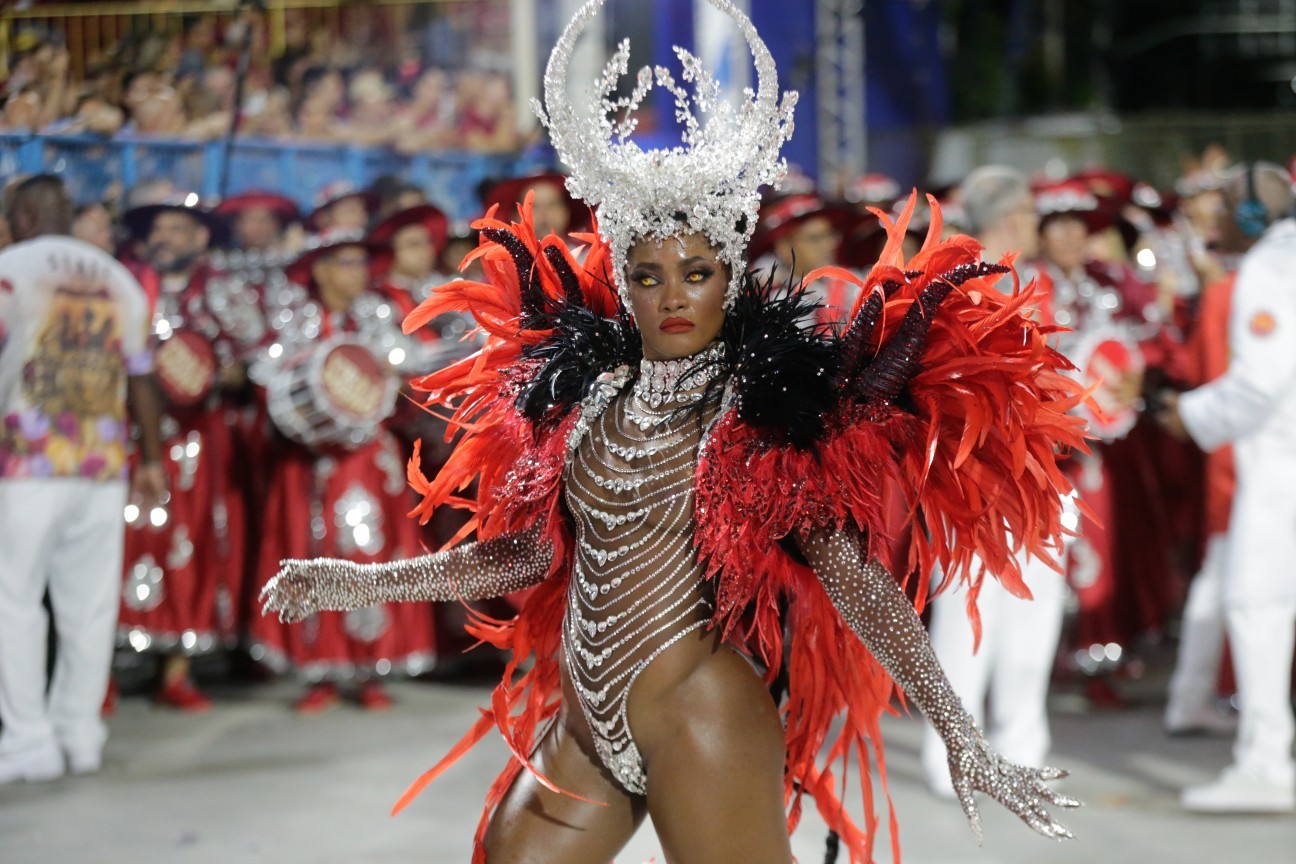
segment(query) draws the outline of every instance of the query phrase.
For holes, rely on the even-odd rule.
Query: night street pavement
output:
[[[473,721],[488,692],[486,685],[406,682],[392,688],[397,704],[388,714],[364,714],[351,704],[323,716],[299,719],[288,708],[299,691],[287,681],[263,685],[215,685],[216,709],[205,716],[188,716],[156,709],[142,696],[123,698],[116,714],[102,774],[45,784],[0,787],[0,861],[4,864],[72,864],[129,862],[178,864],[466,862],[483,795],[505,759],[503,746],[491,738],[443,776],[398,818],[387,812],[404,787],[438,759]],[[1062,817],[1079,839],[1064,844],[1039,838],[996,805],[983,799],[986,845],[978,849],[956,804],[932,797],[918,780],[919,719],[891,718],[884,724],[892,795],[899,820],[903,860],[912,864],[1094,864],[1208,864],[1243,861],[1249,864],[1289,864],[1296,859],[1296,817],[1203,818],[1179,810],[1178,789],[1208,779],[1228,761],[1230,741],[1218,739],[1168,739],[1160,730],[1160,703],[1149,696],[1119,710],[1092,710],[1072,694],[1053,698],[1055,763],[1072,771],[1066,790],[1087,802],[1083,810]],[[807,817],[793,840],[801,864],[823,862],[825,831],[807,803]],[[647,825],[617,864],[642,864],[661,854]],[[892,861],[888,837],[877,841],[877,861]]]

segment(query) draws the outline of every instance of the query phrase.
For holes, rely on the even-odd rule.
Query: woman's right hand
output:
[[[327,608],[326,585],[337,580],[339,572],[356,568],[352,562],[328,558],[306,560],[289,559],[281,561],[281,568],[277,575],[268,581],[260,593],[264,615],[277,612],[280,620],[287,623],[297,622],[322,609]]]

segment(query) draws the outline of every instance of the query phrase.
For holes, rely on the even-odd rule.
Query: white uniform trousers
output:
[[[1166,716],[1168,725],[1175,725],[1210,707],[1214,698],[1222,656],[1225,630],[1224,585],[1229,545],[1228,534],[1215,534],[1208,539],[1201,567],[1191,584],[1182,614],[1181,633],[1175,669],[1169,684]]]
[[[1296,605],[1288,601],[1267,604],[1227,605],[1226,610],[1228,636],[1233,657],[1239,704],[1238,736],[1234,746],[1234,764],[1246,773],[1286,785],[1296,782],[1296,767],[1292,755],[1294,722],[1291,701],[1291,682],[1294,644],[1296,635]]]
[[[97,482],[72,478],[0,480],[0,724],[0,753],[14,753],[57,744],[76,761],[96,763],[107,735],[100,713],[109,678],[121,585],[126,487],[123,481]],[[57,661],[48,694],[46,689],[48,617],[41,600],[48,589],[57,636]]]
[[[985,727],[989,743],[1010,761],[1036,767],[1042,766],[1051,742],[1046,705],[1047,693],[1059,641],[1067,590],[1064,577],[1039,560],[1020,560],[1025,582],[1033,594],[1033,601],[1014,597],[988,575],[977,602],[983,627],[980,647],[974,654],[972,628],[966,612],[966,593],[962,590],[948,590],[932,600],[931,641],[954,690],[980,726]],[[926,725],[921,752],[923,771],[930,788],[951,791],[946,747],[932,726]],[[989,698],[989,726],[984,725],[986,699]]]

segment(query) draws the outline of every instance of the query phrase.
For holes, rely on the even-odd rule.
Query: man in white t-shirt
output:
[[[147,504],[161,497],[165,486],[160,462],[159,403],[153,384],[147,338],[148,312],[144,292],[127,270],[102,250],[70,237],[71,204],[59,178],[40,174],[17,183],[5,194],[4,209],[17,242],[0,253],[0,725],[0,782],[52,780],[65,772],[86,773],[99,769],[106,730],[99,716],[109,677],[120,586],[128,443],[127,396],[140,430],[141,463],[134,476],[136,490]],[[49,621],[42,602],[48,590],[57,638],[57,662],[47,694],[46,651]]]

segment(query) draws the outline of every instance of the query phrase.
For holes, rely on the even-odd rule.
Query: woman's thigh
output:
[[[717,686],[704,686],[695,697],[681,703],[688,708],[673,735],[653,742],[647,760],[649,811],[668,864],[788,864],[792,860],[783,799],[785,756],[784,734],[774,704],[757,676],[744,667]]]
[[[645,816],[646,807],[642,797],[634,796],[617,786],[595,755],[562,721],[554,723],[544,736],[533,757],[537,770],[559,788],[597,803],[588,803],[547,789],[527,771],[520,773],[494,814],[485,838],[487,864],[607,864],[628,841]]]

